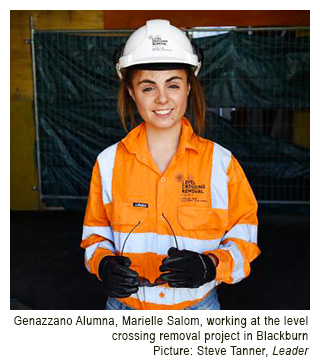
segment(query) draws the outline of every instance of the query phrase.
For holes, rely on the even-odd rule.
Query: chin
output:
[[[182,118],[181,116],[180,120],[170,118],[164,119],[158,119],[158,118],[147,121],[145,122],[148,124],[156,128],[162,129],[171,128],[181,123]]]
[[[172,128],[177,125],[177,122],[171,122],[173,121],[169,122],[165,121],[161,122],[162,121],[156,121],[158,122],[153,122],[151,123],[153,127],[160,129],[168,129]]]

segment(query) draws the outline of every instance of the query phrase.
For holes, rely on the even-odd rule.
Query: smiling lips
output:
[[[154,113],[158,116],[164,117],[169,115],[169,113],[170,115],[173,109],[166,109],[164,110],[155,110]]]

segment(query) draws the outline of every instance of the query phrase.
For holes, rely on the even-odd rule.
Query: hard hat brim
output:
[[[147,63],[143,64],[138,64],[130,66],[129,68],[133,69],[142,70],[153,70],[157,71],[166,70],[170,70],[187,69],[192,67],[192,65],[184,63]]]

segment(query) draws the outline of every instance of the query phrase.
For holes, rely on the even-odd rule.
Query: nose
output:
[[[156,102],[160,104],[164,104],[168,102],[168,95],[166,91],[166,89],[158,89],[157,95]]]

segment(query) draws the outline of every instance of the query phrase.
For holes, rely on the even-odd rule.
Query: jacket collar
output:
[[[130,153],[139,154],[144,153],[149,151],[146,138],[146,128],[144,120],[142,123],[129,132],[125,138],[121,140],[122,142]],[[193,130],[189,120],[186,118],[182,118],[182,127],[179,146],[178,153],[181,153],[185,151],[185,149],[192,149],[198,153],[199,151],[198,137],[196,135]]]

